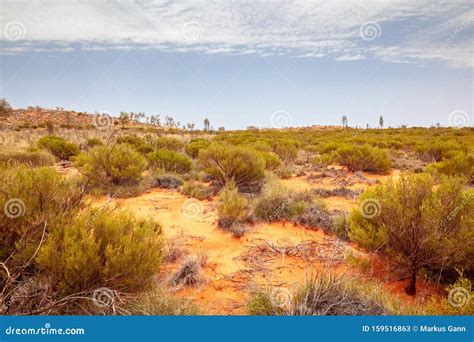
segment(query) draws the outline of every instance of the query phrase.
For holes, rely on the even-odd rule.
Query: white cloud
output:
[[[32,2],[14,1],[2,2],[0,20],[2,24],[1,51],[7,53],[51,49],[60,50],[71,46],[96,50],[136,48],[150,48],[171,51],[196,51],[215,54],[235,54],[256,53],[262,56],[288,54],[298,57],[319,58],[323,56],[341,61],[375,58],[390,62],[404,62],[425,63],[431,61],[442,61],[456,67],[473,67],[472,35],[474,20],[468,20],[474,15],[470,1],[434,2],[429,0],[407,1],[374,0],[362,2],[358,1],[231,1],[217,0],[188,2],[126,1],[78,1],[38,1]],[[374,39],[362,39],[360,31],[361,24],[375,21],[381,30]],[[10,22],[22,23],[22,40],[12,40],[6,28]],[[188,23],[197,23],[191,37],[185,32]],[[456,31],[455,38],[442,45]]]

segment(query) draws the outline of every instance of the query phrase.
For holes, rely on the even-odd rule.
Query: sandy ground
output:
[[[202,308],[205,314],[247,314],[245,303],[250,293],[258,287],[282,287],[289,290],[297,284],[303,282],[309,270],[313,273],[325,267],[337,272],[339,271],[364,277],[369,276],[344,262],[344,255],[349,252],[363,254],[375,264],[370,277],[382,283],[385,288],[409,303],[414,298],[405,295],[403,290],[407,281],[390,279],[383,260],[359,250],[354,244],[344,243],[320,229],[312,230],[290,223],[281,222],[256,224],[241,238],[234,237],[217,226],[217,216],[216,201],[201,201],[185,197],[177,191],[158,189],[154,189],[144,194],[133,198],[113,200],[120,210],[130,210],[138,216],[155,220],[161,223],[168,244],[183,250],[190,255],[204,255],[207,259],[204,269],[204,283],[194,288],[185,288],[175,289],[176,295],[192,298],[194,302]],[[287,186],[295,190],[306,189],[332,185],[321,182],[310,182],[304,176],[282,181]],[[350,210],[357,202],[340,198],[326,198],[325,200],[331,209]],[[177,269],[185,257],[184,255],[172,263],[165,263],[160,272],[161,280],[166,279]],[[419,282],[421,292],[433,293],[439,290],[435,287]],[[384,177],[367,175],[371,179],[379,179]],[[105,203],[106,199],[101,198],[97,204]]]

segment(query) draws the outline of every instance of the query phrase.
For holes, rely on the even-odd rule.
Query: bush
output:
[[[151,285],[153,277],[157,272],[161,262],[162,250],[161,228],[159,224],[134,218],[131,213],[123,212],[112,212],[108,210],[100,209],[83,213],[72,221],[68,218],[58,220],[51,226],[49,236],[40,250],[36,260],[37,265],[53,284],[53,288],[65,295],[106,286],[112,289],[119,289],[125,292],[133,292],[144,289]]]
[[[434,161],[435,162],[439,162],[445,159],[453,157],[455,153],[456,153],[462,149],[459,144],[452,142],[439,141],[435,141],[428,144],[419,145],[416,150],[421,159],[428,162]]]
[[[188,256],[183,262],[180,267],[172,276],[170,280],[170,285],[175,287],[186,286],[196,286],[202,283],[204,280],[202,273],[202,267],[206,261],[198,256],[192,255],[194,256]]]
[[[280,140],[274,143],[273,146],[273,151],[283,160],[287,162],[291,162],[295,160],[298,154],[298,150],[297,145],[298,147],[297,141],[284,139],[285,140]]]
[[[260,152],[261,157],[262,157],[265,162],[265,169],[273,171],[277,169],[281,166],[282,163],[279,157],[275,153],[269,152]]]
[[[16,249],[28,259],[32,254],[37,246],[44,227],[44,222],[49,221],[56,217],[69,216],[81,207],[82,192],[74,180],[62,178],[54,169],[46,167],[34,169],[23,166],[11,168],[0,168],[0,211],[0,259],[5,261],[5,257]],[[14,258],[20,258],[17,254]]]
[[[134,315],[170,316],[179,315],[195,315],[199,313],[199,309],[194,305],[190,299],[169,296],[163,289],[158,288],[151,291],[141,294],[135,302],[129,307],[129,311]]]
[[[264,170],[265,162],[256,151],[247,148],[234,146],[226,146],[214,144],[207,149],[200,152],[199,159],[204,168],[204,170],[220,183],[224,186],[233,180],[240,191],[250,192],[259,190],[264,177]]]
[[[177,176],[170,174],[163,174],[156,176],[156,180],[155,182],[156,186],[160,188],[171,189],[176,189],[180,188],[183,184],[183,181]]]
[[[358,286],[352,281],[344,276],[331,274],[326,272],[309,278],[292,294],[287,290],[280,288],[275,288],[268,291],[259,291],[250,297],[248,305],[249,313],[253,315],[325,315],[382,315],[387,314],[388,310],[378,296]]]
[[[0,152],[0,165],[4,165],[11,166],[22,164],[32,167],[50,166],[54,164],[55,158],[49,153],[42,151],[31,151],[33,152],[25,151],[19,151],[17,152]]]
[[[46,136],[39,139],[37,143],[37,147],[48,150],[52,154],[58,158],[62,160],[68,160],[73,156],[79,155],[79,149],[77,145],[73,143],[67,141],[60,137],[54,136]]]
[[[348,171],[360,171],[387,172],[391,167],[391,161],[386,150],[384,150],[377,148],[373,148],[368,145],[357,146],[353,145],[344,145],[336,150],[334,157],[335,161],[342,166],[347,167]]]
[[[187,196],[195,198],[201,200],[209,199],[210,200],[216,193],[218,189],[206,185],[195,181],[187,181],[183,186],[181,190],[182,193]]]
[[[256,200],[254,206],[254,214],[256,218],[267,221],[286,220],[295,220],[303,214],[305,213],[311,203],[311,196],[307,193],[301,193],[291,192],[281,185],[279,184],[277,180],[269,179],[266,183],[260,196]]]
[[[185,145],[184,142],[179,139],[171,137],[158,137],[153,143],[153,145],[157,150],[164,149],[176,151],[179,151],[183,149]]]
[[[136,151],[128,144],[120,144],[111,146],[96,146],[87,153],[83,153],[74,158],[74,162],[78,168],[96,184],[111,182],[117,184],[135,183],[141,179],[142,172],[146,169],[147,165],[146,161],[140,153]]]
[[[457,178],[443,178],[439,186],[434,187],[432,178],[428,175],[402,175],[398,181],[391,180],[372,189],[367,189],[361,197],[360,209],[352,211],[350,218],[350,227],[349,235],[350,239],[369,249],[384,251],[393,257],[392,261],[396,264],[398,268],[406,270],[412,279],[407,289],[407,293],[414,294],[416,290],[416,275],[423,268],[448,271],[456,267],[465,269],[470,272],[474,269],[474,232],[471,228],[474,224],[474,190],[464,190],[464,180]]]
[[[332,230],[334,233],[338,238],[346,241],[349,240],[349,232],[350,226],[348,218],[346,214],[342,214],[338,216],[337,216],[333,223]]]
[[[160,149],[162,150],[155,151],[151,153],[147,156],[150,162],[151,166],[155,167],[160,168],[168,172],[185,173],[190,171],[192,167],[192,161],[186,156],[178,152],[173,151],[165,149]]]
[[[431,164],[428,168],[440,174],[451,176],[461,176],[466,177],[469,182],[472,183],[474,182],[474,155],[472,155],[461,153],[456,153],[453,158],[445,160],[439,163]]]
[[[85,142],[87,142],[87,146],[88,148],[92,148],[96,146],[102,146],[103,144],[103,143],[100,139],[96,138],[90,138]]]
[[[187,146],[186,144],[185,150],[188,155],[193,158],[197,158],[199,154],[200,151],[207,148],[211,143],[209,140],[203,139],[193,139]]]
[[[246,198],[239,194],[238,190],[234,183],[230,183],[220,192],[219,199],[219,203],[217,207],[218,211],[218,225],[224,228],[228,228],[238,223],[242,223],[248,221],[249,215],[249,203]]]
[[[153,146],[150,146],[152,145],[146,143],[142,138],[135,135],[127,135],[120,137],[117,139],[117,143],[120,144],[128,144],[132,146],[135,150],[143,154],[145,154],[149,153],[153,151]]]

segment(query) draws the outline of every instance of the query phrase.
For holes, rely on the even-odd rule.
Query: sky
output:
[[[343,115],[348,116],[350,126],[377,126],[382,114],[386,126],[429,126],[438,123],[444,126],[473,126],[474,8],[472,1],[386,1],[312,1],[266,0],[152,1],[88,0],[44,1],[0,0],[0,97],[6,98],[14,108],[37,106],[48,108],[60,107],[79,111],[109,113],[114,116],[123,111],[165,116],[170,115],[183,124],[194,122],[200,128],[206,116],[214,128],[241,129],[251,126],[280,128],[292,126],[339,125]]]

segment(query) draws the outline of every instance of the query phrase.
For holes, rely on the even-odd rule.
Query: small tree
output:
[[[342,124],[344,129],[346,129],[348,126],[348,117],[345,115],[343,115],[342,118]]]
[[[204,129],[205,131],[209,131],[210,129],[210,122],[207,117],[206,119],[205,117],[204,122]]]
[[[379,120],[379,124],[380,128],[383,128],[384,126],[384,121],[383,116],[380,116]]]
[[[383,251],[389,255],[395,267],[408,271],[410,282],[406,289],[407,294],[414,295],[416,291],[416,280],[418,272],[423,268],[442,271],[460,268],[470,272],[474,269],[474,229],[474,190],[465,190],[465,181],[460,178],[444,178],[436,188],[432,178],[427,175],[402,175],[398,181],[391,180],[373,189],[368,189],[361,197],[361,207],[351,212],[349,238],[368,249]]]
[[[12,111],[12,107],[11,106],[7,101],[5,98],[1,98],[3,99],[0,99],[0,116],[3,116],[8,114]]]
[[[126,112],[120,112],[119,119],[120,122],[122,126],[122,129],[124,129],[126,124],[129,122],[130,118],[130,114]]]

